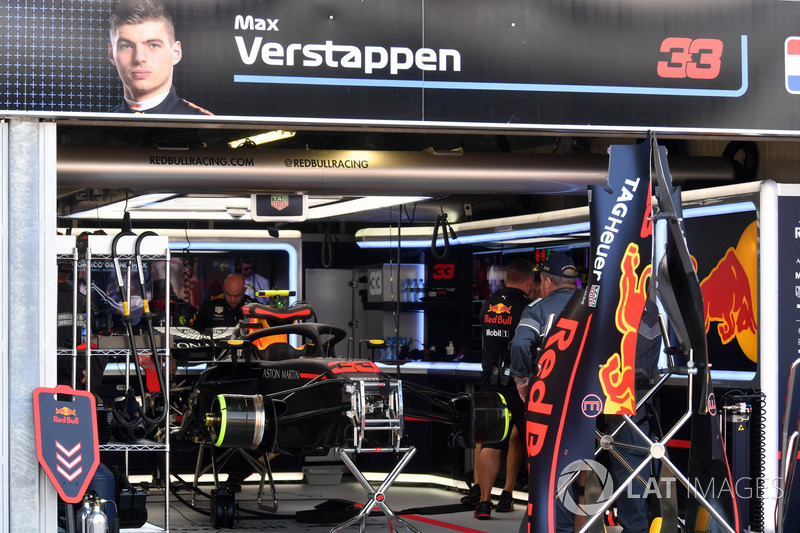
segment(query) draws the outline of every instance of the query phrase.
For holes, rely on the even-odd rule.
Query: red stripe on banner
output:
[[[786,53],[790,55],[796,55],[800,54],[800,40],[796,39],[792,39],[786,43]]]
[[[561,418],[556,436],[555,446],[555,450],[559,450],[564,428],[568,405],[578,367],[582,357],[588,332],[594,314],[590,314],[587,319],[586,325],[583,332],[581,342],[565,396],[565,400]],[[555,523],[555,485],[557,473],[557,463],[559,458],[558,454],[554,454],[550,474],[550,479],[548,493],[548,516],[553,519],[548,521],[548,528],[551,533],[554,531]]]
[[[667,444],[668,447],[680,448],[685,449],[689,449],[691,446],[691,442],[687,440],[671,439]]]
[[[428,524],[463,533],[489,533],[483,530],[478,530],[464,526],[460,526],[425,517],[416,515],[403,515],[403,518],[411,519]]]

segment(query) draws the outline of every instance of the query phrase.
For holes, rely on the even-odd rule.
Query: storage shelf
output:
[[[93,349],[89,352],[91,356],[107,356],[111,357],[116,356],[127,356],[131,350],[124,348],[117,349]],[[72,349],[57,349],[56,354],[63,356],[72,356],[73,353]],[[151,349],[137,349],[137,355],[151,355]],[[169,356],[169,352],[165,349],[158,348],[157,353],[158,355]],[[82,357],[86,355],[85,350],[77,350],[78,356]]]
[[[56,349],[57,356],[92,358],[96,356],[117,358],[122,363],[108,363],[117,367],[120,373],[128,380],[132,372],[138,372],[136,356],[151,356],[154,350],[149,345],[149,337],[137,336],[135,353],[131,350],[126,336],[99,337],[91,334],[91,321],[87,321],[86,332],[91,344],[85,349],[77,350],[74,345],[68,349]],[[91,287],[92,265],[112,261],[112,256],[109,252],[114,242],[111,236],[89,235],[84,257],[79,257],[74,236],[59,236],[56,258],[58,264],[72,263],[74,272],[83,271],[87,287]],[[170,254],[168,237],[155,237],[136,241],[136,249],[144,252],[138,256],[133,255],[133,238],[124,236],[125,246],[120,248],[124,253],[117,254],[117,259],[128,263],[128,299],[130,300],[131,273],[136,270],[136,259],[148,262],[163,262],[165,267],[165,286],[170,287]],[[114,441],[98,446],[100,452],[124,452],[125,473],[128,473],[128,453],[158,453],[164,460],[164,475],[168,482],[170,474],[170,450],[169,441],[162,443],[146,439],[133,443]],[[170,364],[169,333],[157,334],[154,342],[165,347],[156,349],[155,353],[162,356],[168,371]],[[164,528],[151,529],[147,531],[169,531],[169,493],[165,492],[164,501]],[[170,374],[167,370],[164,376],[164,409],[169,409]],[[170,435],[170,417],[158,425],[166,435]],[[78,296],[77,283],[72,287],[73,309],[78,308]],[[91,316],[91,292],[86,298],[85,316]],[[169,316],[169,300],[166,301],[165,316]],[[90,345],[95,344],[107,346],[94,348]],[[73,338],[77,336],[77,331],[73,328]],[[101,254],[93,253],[99,250],[105,252]],[[143,338],[140,349],[139,337]],[[73,316],[73,325],[78,320]]]
[[[166,444],[143,440],[134,444],[119,442],[111,442],[99,446],[100,451],[138,451],[142,452],[157,451],[165,452],[168,449]]]

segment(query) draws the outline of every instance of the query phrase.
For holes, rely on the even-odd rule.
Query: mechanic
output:
[[[116,68],[123,85],[124,101],[109,111],[118,113],[199,114],[211,115],[212,113],[178,96],[173,85],[173,68],[182,58],[182,45],[176,40],[172,16],[158,0],[124,0],[117,5],[110,18],[108,53],[109,60]]]
[[[193,329],[203,332],[208,329],[217,328],[234,327],[243,319],[242,305],[255,301],[245,294],[246,289],[244,280],[240,274],[229,274],[223,282],[223,294],[213,296],[203,302],[197,312],[193,325]]]
[[[480,385],[480,392],[500,392],[506,400],[514,424],[508,438],[502,442],[478,446],[475,451],[475,483],[467,496],[461,499],[462,503],[476,507],[474,515],[476,519],[490,519],[492,510],[491,493],[500,467],[502,449],[507,447],[506,472],[504,487],[498,502],[494,507],[495,512],[510,512],[515,509],[512,494],[524,456],[524,444],[521,437],[524,433],[524,406],[509,375],[510,361],[508,344],[534,289],[534,265],[529,261],[520,257],[507,265],[505,279],[505,287],[483,302],[480,314],[482,329],[482,369]]]
[[[511,353],[511,372],[520,396],[525,403],[532,377],[533,360],[543,339],[547,336],[549,328],[554,324],[573,295],[577,287],[578,271],[571,258],[564,253],[554,252],[544,261],[541,270],[541,293],[542,299],[529,305],[525,309],[510,345]],[[573,530],[572,515],[565,509],[561,499],[556,499],[556,531],[563,533]],[[524,516],[519,530],[527,529],[527,516]],[[535,475],[529,472],[529,476]],[[573,491],[572,486],[568,490]]]
[[[540,288],[542,299],[529,304],[525,309],[510,344],[511,360],[511,372],[520,397],[525,402],[531,375],[532,358],[542,338],[546,336],[548,326],[553,324],[564,308],[576,289],[577,285],[578,272],[571,258],[560,252],[553,252],[543,264],[540,272],[541,278]]]

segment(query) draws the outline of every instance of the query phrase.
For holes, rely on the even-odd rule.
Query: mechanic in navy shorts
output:
[[[505,287],[498,291],[483,303],[480,314],[482,327],[482,370],[480,386],[481,392],[495,391],[501,393],[505,399],[512,417],[513,426],[509,437],[501,443],[485,444],[476,449],[475,472],[475,482],[468,495],[461,499],[462,503],[475,507],[475,518],[483,520],[491,518],[492,508],[497,512],[511,512],[514,508],[512,493],[525,455],[523,442],[525,413],[523,404],[510,373],[510,359],[509,344],[525,307],[531,302],[530,296],[535,292],[534,277],[534,266],[530,261],[520,258],[512,261],[506,268]],[[506,475],[504,489],[496,505],[492,505],[492,490],[500,468],[502,451],[507,446]]]

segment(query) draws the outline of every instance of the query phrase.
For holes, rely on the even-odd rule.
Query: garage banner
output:
[[[38,388],[33,392],[34,419],[38,460],[60,496],[66,503],[79,503],[92,479],[100,461],[97,432],[95,397],[87,391],[78,391],[62,385],[52,388]]]
[[[636,405],[635,390],[636,347],[639,325],[647,298],[647,289],[651,276],[652,219],[651,214],[650,148],[647,142],[636,145],[613,145],[610,152],[609,189],[597,186],[591,187],[590,204],[591,225],[589,278],[586,285],[575,293],[550,331],[538,359],[540,370],[532,384],[527,404],[526,438],[530,472],[539,472],[530,478],[529,510],[530,532],[551,532],[556,522],[571,520],[570,515],[578,512],[573,494],[561,491],[594,454],[596,421],[599,415],[635,414]]]
[[[563,127],[581,130],[637,129],[800,132],[800,116],[789,112],[800,100],[800,31],[793,22],[800,19],[800,2],[681,0],[657,3],[647,0],[461,1],[455,9],[452,2],[412,0],[393,2],[377,0],[165,0],[181,48],[174,61],[172,81],[178,96],[226,121],[351,125],[440,126],[527,129]],[[0,6],[0,19],[7,30],[1,37],[0,112],[45,115],[96,115],[123,107],[121,60],[109,53],[109,19],[117,2],[109,0],[41,0]],[[209,120],[208,116],[185,115],[181,121]]]

